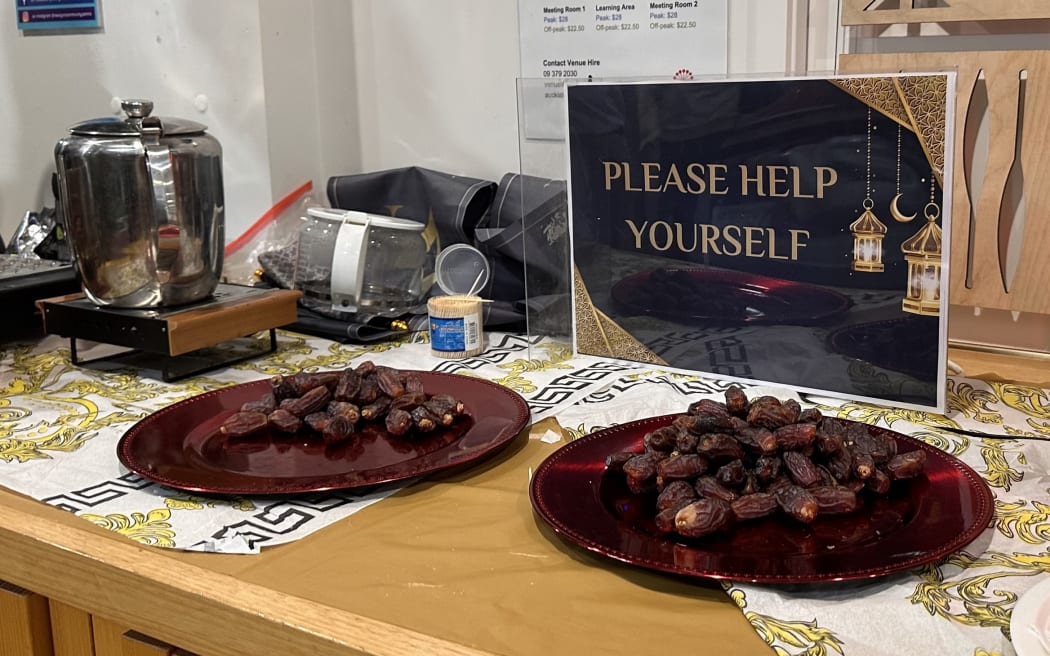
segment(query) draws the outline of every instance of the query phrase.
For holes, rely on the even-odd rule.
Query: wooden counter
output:
[[[620,565],[564,545],[534,519],[527,493],[529,467],[556,447],[522,435],[501,456],[459,475],[422,482],[304,539],[247,556],[186,553],[139,546],[64,511],[0,490],[0,578],[41,595],[59,610],[90,612],[95,634],[94,656],[143,652],[145,643],[119,635],[127,628],[204,656],[408,654],[649,654],[656,640],[670,653],[694,653],[699,641],[705,653],[767,655],[772,653],[718,585],[681,580]]]

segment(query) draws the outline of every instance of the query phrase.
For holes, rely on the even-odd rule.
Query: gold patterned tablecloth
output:
[[[395,484],[364,495],[338,491],[283,498],[216,498],[183,493],[150,483],[124,469],[116,458],[116,445],[123,433],[154,411],[200,393],[273,375],[308,370],[335,370],[369,358],[393,367],[457,372],[486,378],[521,392],[530,402],[534,417],[545,416],[582,395],[587,386],[621,370],[621,366],[586,358],[569,363],[571,347],[551,341],[531,346],[527,338],[492,334],[485,354],[469,360],[451,361],[431,357],[428,344],[394,341],[364,346],[344,345],[291,333],[280,333],[278,350],[271,355],[176,383],[163,383],[131,369],[95,370],[71,366],[66,341],[54,336],[32,343],[0,345],[0,483],[13,490],[64,509],[143,544],[184,550],[229,553],[255,553],[261,548],[300,539],[397,491]]]
[[[477,358],[450,362],[431,357],[426,343],[392,342],[368,346],[348,346],[289,333],[279,333],[280,350],[257,360],[177,383],[161,383],[128,370],[100,371],[71,367],[64,341],[52,336],[37,342],[0,345],[0,484],[60,508],[142,544],[185,550],[247,552],[304,537],[381,499],[397,487],[364,498],[341,492],[282,499],[214,499],[182,494],[153,485],[124,471],[115,457],[115,442],[136,422],[161,407],[211,389],[301,369],[337,369],[368,358],[395,367],[451,371],[485,377],[517,390],[528,400],[535,420],[555,416],[570,438],[641,417],[679,411],[699,395],[720,396],[727,382],[665,372],[648,365],[577,356],[562,342],[490,334],[487,351]],[[959,457],[983,477],[995,495],[995,516],[989,529],[965,549],[925,568],[865,583],[783,589],[753,585],[724,586],[758,634],[779,654],[895,654],[899,653],[1012,654],[1008,625],[1015,600],[1050,570],[1050,400],[1044,389],[956,377],[949,379],[947,416],[847,403],[811,401],[827,413],[875,423],[910,434]],[[970,436],[948,431],[949,426],[1009,436],[1001,439]],[[584,558],[572,567],[600,567],[602,562]],[[527,479],[523,476],[520,495],[527,498]],[[557,447],[535,450],[544,457]]]

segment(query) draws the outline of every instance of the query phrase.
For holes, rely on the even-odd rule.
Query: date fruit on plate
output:
[[[750,400],[742,389],[734,385],[725,392],[725,402],[705,398],[689,404],[686,413],[643,436],[643,451],[610,453],[605,460],[607,474],[625,477],[628,489],[635,494],[656,494],[654,522],[658,532],[696,538],[731,529],[735,523],[751,521],[779,513],[809,525],[821,516],[853,513],[863,506],[863,495],[876,496],[889,494],[895,482],[921,476],[927,456],[923,449],[897,454],[897,441],[885,433],[862,424],[825,416],[817,408],[802,409],[797,402],[763,395]]]
[[[270,390],[260,398],[249,401],[222,423],[220,432],[229,437],[247,437],[269,429],[286,434],[308,433],[320,436],[326,444],[337,444],[353,439],[356,427],[366,421],[379,423],[392,436],[404,436],[430,432],[450,425],[467,412],[461,400],[445,394],[429,395],[424,392],[422,380],[418,374],[365,361],[356,367],[335,371],[273,376],[270,381]]]

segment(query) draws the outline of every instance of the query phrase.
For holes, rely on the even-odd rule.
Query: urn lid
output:
[[[154,102],[147,100],[130,99],[121,101],[121,107],[127,118],[113,117],[105,117],[87,120],[76,124],[69,128],[71,134],[79,136],[106,137],[137,137],[142,135],[144,118],[152,127],[159,127],[162,135],[191,135],[204,133],[206,126],[191,120],[167,117],[150,117]]]

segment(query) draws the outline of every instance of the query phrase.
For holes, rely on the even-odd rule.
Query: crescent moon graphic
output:
[[[898,202],[902,195],[903,194],[897,193],[894,197],[890,205],[890,212],[892,216],[897,222],[906,223],[916,218],[917,214],[916,212],[909,216],[902,214],[898,207]]]

